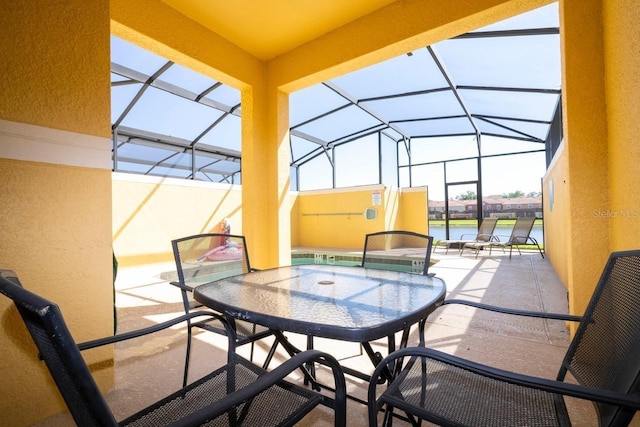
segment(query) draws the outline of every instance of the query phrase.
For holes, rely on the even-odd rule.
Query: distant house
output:
[[[492,197],[484,198],[482,206],[483,216],[489,218],[504,218],[531,217],[542,218],[543,207],[542,206],[542,197],[527,197],[510,198]],[[467,200],[449,199],[449,219],[472,218],[477,218],[477,199]],[[429,219],[446,219],[445,206],[445,201],[429,201]]]
[[[474,216],[467,215],[468,201],[463,201],[455,199],[449,199],[449,218],[470,218]],[[445,211],[446,207],[445,205],[445,201],[429,201],[429,219],[445,219],[447,215],[446,215]]]

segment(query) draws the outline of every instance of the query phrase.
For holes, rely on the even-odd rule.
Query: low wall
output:
[[[114,252],[121,267],[173,261],[173,257],[170,243],[172,239],[193,234],[220,231],[220,224],[225,218],[229,219],[232,234],[242,234],[242,201],[241,186],[168,178],[162,178],[120,173],[113,173],[113,242]],[[291,226],[292,246],[323,247],[361,250],[365,234],[390,229],[400,229],[424,233],[428,231],[426,188],[392,189],[379,185],[291,193]],[[364,212],[374,208],[376,215],[367,219]]]

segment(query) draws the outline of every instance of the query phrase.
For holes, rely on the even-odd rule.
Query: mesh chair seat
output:
[[[223,398],[226,394],[227,375],[234,370],[236,390],[251,385],[265,372],[245,359],[238,356],[233,369],[226,365],[149,407],[118,423],[123,426],[138,427],[154,427],[181,420],[197,410],[208,407]],[[283,382],[260,393],[249,402],[239,406],[232,413],[224,413],[206,424],[209,426],[266,425],[293,425],[313,408],[323,401],[320,395],[287,382]]]
[[[449,365],[428,357],[412,357],[402,375],[386,391],[379,403],[388,404],[418,418],[444,425],[451,423],[455,425],[493,427],[515,426],[546,427],[571,425],[564,402],[560,395],[539,390],[520,386],[478,375],[453,365]]]

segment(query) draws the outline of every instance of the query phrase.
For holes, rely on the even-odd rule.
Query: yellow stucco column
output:
[[[26,288],[58,304],[75,339],[84,341],[113,333],[113,291],[111,221],[110,62],[109,0],[55,2],[36,0],[4,3],[0,18],[0,58],[2,73],[0,81],[0,192],[3,202],[0,224],[2,239],[0,246],[0,268],[15,270]],[[3,350],[0,360],[0,417],[7,425],[30,425],[66,408],[14,306],[6,297],[0,295],[0,343]],[[97,382],[105,391],[113,385],[113,347],[88,351],[84,356],[92,367]]]
[[[604,59],[600,0],[579,1],[564,1],[560,3],[561,35],[563,50],[563,93],[565,153],[568,158],[568,175],[564,184],[569,197],[569,214],[568,283],[570,312],[583,313],[609,252],[609,229],[607,220],[594,214],[594,209],[607,209],[609,205],[607,146],[607,125],[605,104]]]
[[[640,190],[640,145],[638,141],[640,134],[640,102],[640,78],[638,72],[640,68],[640,3],[636,0],[603,1],[604,47],[605,58],[606,110],[608,127],[608,150],[610,201],[609,209],[599,213],[610,225],[611,251],[640,248]]]
[[[291,250],[291,211],[289,193],[290,182],[288,128],[289,128],[288,95],[275,88],[267,88],[266,85],[257,84],[242,90],[242,178],[243,182],[242,203],[242,215],[243,233],[247,238],[252,267],[266,268],[290,264]]]

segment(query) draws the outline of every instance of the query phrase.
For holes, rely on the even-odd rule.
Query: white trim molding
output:
[[[112,170],[111,149],[111,140],[106,138],[43,127],[29,124],[0,120],[0,158],[56,164],[62,165],[104,169]]]

